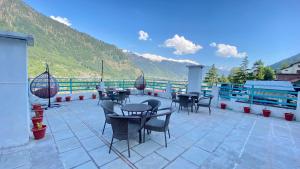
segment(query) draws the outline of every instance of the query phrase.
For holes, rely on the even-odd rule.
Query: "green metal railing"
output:
[[[250,105],[255,104],[278,107],[289,108],[296,108],[297,104],[297,98],[298,92],[294,91],[283,90],[279,90],[267,89],[257,88],[253,85],[250,87],[244,87],[243,85],[237,84],[229,84],[223,85],[221,84],[219,92],[219,98],[226,99],[232,99],[238,102],[240,102],[249,103]]]

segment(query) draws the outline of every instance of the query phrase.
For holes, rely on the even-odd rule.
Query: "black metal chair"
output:
[[[171,106],[172,108],[173,103],[175,103],[175,107],[176,107],[176,103],[179,103],[179,98],[178,100],[176,92],[172,92],[171,95],[172,99]]]
[[[209,115],[211,115],[211,102],[213,98],[213,96],[209,95],[211,96],[207,96],[200,98],[199,102],[197,104],[197,108],[196,112],[198,112],[199,107],[208,107],[209,111]]]
[[[182,107],[187,108],[188,114],[189,116],[189,107],[191,107],[191,111],[193,110],[192,105],[193,107],[193,103],[192,100],[189,99],[189,96],[182,95],[178,95],[179,101],[179,107],[178,111],[183,109],[182,108]]]
[[[152,115],[150,115],[150,120],[147,121],[144,126],[143,139],[145,143],[145,130],[147,130],[159,132],[164,132],[165,142],[165,147],[167,147],[167,143],[166,132],[168,132],[168,135],[170,139],[169,124],[169,123],[171,115],[174,111],[175,110],[170,107],[170,108],[163,108],[158,110],[158,112],[163,111],[165,112],[163,113],[159,113]],[[162,119],[158,117],[162,117],[165,116],[165,119]]]
[[[145,120],[146,119],[140,116],[121,116],[115,115],[109,114],[111,115],[108,115],[111,121],[111,122],[113,133],[110,145],[109,152],[110,153],[111,152],[111,148],[113,143],[113,139],[115,138],[119,140],[127,140],[128,154],[129,158],[130,156],[130,146],[129,140],[130,136],[135,135],[138,133],[139,133],[139,138],[141,143],[141,130],[144,125]],[[130,122],[132,121],[136,121],[139,120],[142,122],[139,124]]]
[[[125,102],[127,101],[125,101],[126,97],[126,92],[124,91],[119,91],[117,97],[117,102],[120,102],[122,104]]]
[[[116,103],[112,101],[108,100],[104,100],[106,101],[102,101],[101,106],[103,109],[105,117],[105,120],[104,125],[102,131],[102,135],[103,135],[106,125],[107,124],[111,124],[111,121],[108,115],[114,114],[112,115],[118,115],[118,114],[114,112],[114,106]]]
[[[146,100],[140,103],[145,104],[146,103],[152,107],[150,111],[152,115],[153,114],[156,114],[159,107],[160,107],[161,103],[161,101],[154,99],[150,99]]]
[[[126,96],[125,101],[125,103],[129,100],[130,103],[130,96],[131,92],[130,89],[126,89],[125,92]]]
[[[101,101],[106,100],[111,100],[109,97],[103,96],[103,92],[98,90],[99,98],[97,105],[99,105]]]

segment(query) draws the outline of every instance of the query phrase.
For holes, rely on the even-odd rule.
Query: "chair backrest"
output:
[[[139,117],[135,116],[124,116],[112,115],[108,115],[111,121],[111,124],[113,132],[113,137],[120,140],[127,140],[128,138],[129,129],[128,128],[129,120],[134,119],[139,119]]]
[[[125,90],[126,96],[129,96],[131,93],[130,89],[127,89]]]
[[[207,95],[209,96],[206,96],[199,100],[201,101],[198,103],[202,103],[202,105],[206,105],[206,106],[210,107],[212,99],[213,99],[213,96],[211,95]],[[208,103],[207,101],[208,98]]]
[[[109,100],[104,100],[101,104],[101,106],[103,109],[105,116],[106,120],[110,120],[109,119],[108,115],[111,114],[115,114],[114,109],[114,102]]]
[[[178,95],[179,101],[180,106],[186,107],[189,105],[190,99],[189,101],[189,96],[182,95]]]
[[[118,94],[118,99],[122,101],[125,100],[126,96],[126,92],[124,91],[119,91]]]
[[[176,100],[177,98],[176,92],[172,92],[171,94],[172,100]]]
[[[197,95],[198,98],[200,95],[200,93],[198,92],[188,92],[191,94]]]
[[[207,97],[209,97],[209,107],[211,104],[211,100],[212,102],[213,96],[211,95]]]
[[[140,103],[146,103],[152,107],[151,111],[153,112],[151,113],[156,113],[161,104],[162,103],[158,100],[154,99],[150,99],[146,100]]]
[[[170,108],[166,114],[165,125],[164,124],[165,129],[167,129],[170,121],[170,118],[172,114],[175,110],[175,109]]]

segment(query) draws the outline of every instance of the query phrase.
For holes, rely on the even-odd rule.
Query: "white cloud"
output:
[[[138,53],[134,53],[137,55],[143,57],[152,61],[160,62],[165,61],[169,61],[181,63],[197,64],[200,64],[197,62],[192,60],[186,59],[177,59],[169,58],[158,55],[147,53],[140,54]]]
[[[248,55],[247,54],[246,52],[239,52],[236,46],[231,45],[227,44],[218,44],[214,42],[209,45],[212,47],[218,48],[217,49],[216,54],[219,56],[231,58],[230,57],[238,58],[242,58]]]
[[[149,39],[149,34],[146,32],[142,30],[141,29],[138,33],[139,35],[138,39],[140,40],[144,40],[145,41]]]
[[[71,24],[69,20],[67,18],[58,16],[50,16],[50,18],[59,22],[68,26],[71,26]]]
[[[173,48],[176,49],[173,53],[177,55],[192,54],[196,53],[196,52],[204,47],[201,46],[196,44],[189,40],[185,39],[185,37],[184,36],[180,36],[176,34],[175,34],[173,38],[169,39],[168,39],[164,42],[164,46],[169,48]]]

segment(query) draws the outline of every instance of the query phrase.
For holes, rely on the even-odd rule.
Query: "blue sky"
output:
[[[250,0],[246,1],[238,0],[147,0],[107,0],[103,1],[99,0],[91,0],[87,1],[79,0],[25,0],[25,2],[46,16],[50,16],[67,18],[71,27],[83,32],[87,33],[99,39],[109,43],[114,44],[120,48],[125,49],[142,54],[149,57],[156,57],[161,56],[176,59],[189,59],[205,65],[210,65],[214,64],[218,67],[229,69],[234,66],[238,66],[245,55],[249,56],[250,64],[256,60],[261,59],[267,64],[271,64],[287,57],[300,53],[300,0]]]

